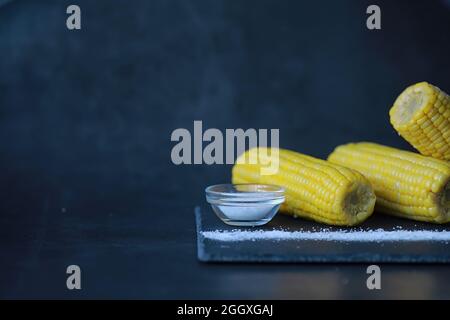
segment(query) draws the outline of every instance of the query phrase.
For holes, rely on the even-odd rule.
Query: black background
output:
[[[204,128],[280,128],[280,146],[324,158],[337,144],[367,140],[411,150],[389,125],[388,111],[396,96],[408,85],[424,80],[450,91],[450,7],[447,1],[376,1],[382,11],[382,30],[369,31],[366,27],[368,1],[161,0],[57,1],[14,0],[0,7],[0,297],[7,298],[434,298],[450,298],[450,272],[448,266],[383,265],[383,290],[376,292],[366,290],[366,265],[204,265],[196,261],[194,206],[204,203],[204,188],[208,185],[230,181],[230,166],[172,165],[170,133],[177,128],[193,129],[193,120],[202,120]],[[67,291],[65,268],[71,264],[81,265],[83,290]],[[66,6],[77,3],[82,9],[82,31],[69,31],[66,27]]]

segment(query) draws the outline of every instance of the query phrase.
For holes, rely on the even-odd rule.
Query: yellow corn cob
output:
[[[421,82],[407,88],[396,100],[390,111],[390,120],[393,126],[401,136],[405,139],[422,154],[427,156],[431,156],[438,159],[450,160],[450,97],[438,88],[425,82]]]
[[[441,223],[450,222],[450,164],[445,161],[423,156],[418,154],[372,143],[361,143],[343,145],[336,148],[328,158],[329,162],[346,166],[359,171],[367,177],[373,185],[377,198],[376,208],[380,211],[402,217],[423,221]]]
[[[272,175],[261,174],[262,164],[270,162],[271,148],[253,148],[240,156],[232,170],[232,183],[253,183],[272,184],[285,187],[286,191],[285,195],[286,199],[279,211],[333,225],[354,225],[363,221],[372,214],[375,203],[375,195],[369,181],[361,174],[353,170],[318,159],[291,151],[279,149],[278,172]],[[257,164],[249,164],[249,160],[243,160],[252,158],[257,159]]]

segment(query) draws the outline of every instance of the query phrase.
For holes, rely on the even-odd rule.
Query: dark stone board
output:
[[[338,231],[345,228],[339,227],[328,227],[314,222],[279,214],[267,225],[260,227],[240,228],[226,225],[217,218],[211,208],[207,205],[195,208],[195,214],[197,229],[197,244],[198,260],[205,262],[243,262],[280,263],[308,262],[315,263],[322,262],[327,263],[340,262],[359,263],[357,262],[384,263],[450,263],[450,243],[446,241],[432,241],[428,240],[410,241],[370,241],[366,242],[318,240],[279,239],[275,240],[267,239],[252,239],[234,242],[213,239],[204,236],[204,232],[213,231],[219,231],[226,232],[235,230],[254,231],[267,231],[274,230],[318,232],[323,230],[332,231]],[[416,222],[384,215],[376,212],[371,218],[359,226],[345,229],[367,232],[382,229],[388,231],[396,230],[415,231],[450,231],[450,226]]]

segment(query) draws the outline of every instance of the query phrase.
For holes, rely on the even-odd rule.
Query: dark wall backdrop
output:
[[[411,149],[389,125],[388,111],[397,95],[409,84],[426,80],[450,92],[450,7],[446,1],[375,1],[382,9],[382,31],[369,31],[365,26],[368,1],[164,0],[55,1],[15,0],[0,2],[0,161],[0,297],[266,297],[309,296],[308,282],[300,289],[259,291],[259,296],[241,286],[232,290],[223,279],[218,284],[216,277],[222,273],[233,279],[285,275],[275,267],[239,269],[198,265],[195,259],[193,207],[204,202],[203,188],[210,184],[230,181],[229,166],[175,166],[170,162],[171,132],[180,127],[193,130],[193,120],[203,120],[204,128],[280,128],[280,146],[324,158],[337,144],[365,140]],[[65,265],[81,264],[88,288],[76,293],[65,291]],[[66,7],[74,2],[82,9],[82,31],[68,31],[65,25]],[[310,271],[310,279],[319,279],[329,271]],[[365,294],[364,288],[354,287],[352,293]],[[289,276],[295,278],[296,267],[289,266]],[[316,296],[327,297],[327,291],[316,291]]]

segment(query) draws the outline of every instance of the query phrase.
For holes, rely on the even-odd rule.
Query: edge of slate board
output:
[[[205,210],[200,206],[195,206],[195,214],[197,241],[197,257],[199,261],[206,263],[311,263],[450,263],[450,245],[443,243],[426,243],[427,246],[438,246],[442,253],[436,254],[416,254],[409,252],[405,254],[388,252],[383,247],[385,244],[372,243],[369,247],[371,252],[365,253],[361,252],[357,253],[348,252],[333,254],[334,253],[318,254],[306,253],[299,250],[299,254],[292,255],[292,254],[283,255],[276,252],[276,247],[282,248],[282,241],[266,240],[260,242],[269,243],[275,245],[275,250],[255,254],[251,252],[255,243],[250,241],[242,242],[223,243],[219,241],[208,239],[203,236],[201,232],[210,229],[202,229],[205,227],[202,215]],[[404,246],[409,249],[416,244],[408,242],[409,243],[391,243],[387,245],[397,246],[398,252]],[[231,247],[236,245],[243,249],[235,253]],[[237,229],[219,224],[221,230],[232,229]],[[373,252],[377,250],[377,247],[380,252]],[[206,214],[213,214],[211,211]]]

